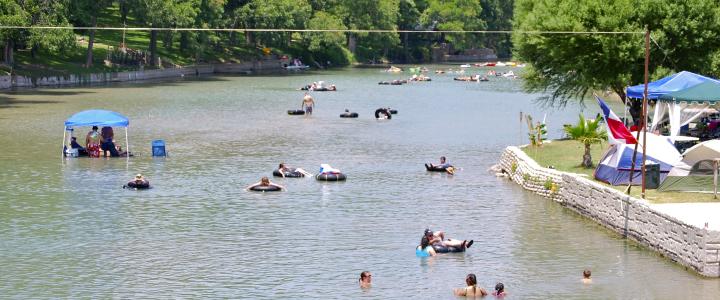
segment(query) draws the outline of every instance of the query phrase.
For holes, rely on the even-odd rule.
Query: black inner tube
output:
[[[138,183],[135,181],[131,181],[126,184],[126,187],[130,188],[141,189],[147,189],[150,187],[149,182],[150,181],[144,181],[140,183]]]
[[[339,115],[341,116],[339,117],[344,118],[357,118],[359,116],[358,113],[352,112],[353,113],[347,112]]]
[[[440,166],[438,165],[432,166],[429,164],[425,164],[426,169],[427,171],[436,172],[446,172],[448,167],[453,167],[451,166]]]
[[[316,180],[323,181],[342,181],[346,180],[346,176],[344,174],[340,173],[321,173],[316,176]]]
[[[432,246],[437,253],[452,253],[465,252],[465,248],[459,247],[448,247],[441,244],[434,244]]]
[[[388,109],[384,108],[380,108],[375,111],[375,117],[376,119],[380,119],[381,118],[381,114],[385,115],[387,119],[391,119],[392,118],[392,114]]]
[[[262,185],[257,185],[250,188],[248,189],[252,191],[265,192],[270,192],[281,191],[281,188],[277,186],[273,185],[264,186]]]
[[[303,110],[289,110],[287,111],[288,115],[304,115],[305,113],[305,111]]]
[[[287,172],[284,173],[284,177],[291,178],[298,178],[306,176],[304,174],[293,169],[293,171]],[[283,177],[283,173],[282,175],[279,170],[277,170],[277,169],[273,171],[273,176],[278,177]]]

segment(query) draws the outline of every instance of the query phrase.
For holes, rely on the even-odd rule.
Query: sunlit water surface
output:
[[[376,82],[410,76],[383,73],[375,69],[348,69],[288,76],[220,77],[145,84],[129,84],[83,88],[41,89],[0,94],[0,296],[19,299],[68,297],[73,298],[377,298],[453,299],[451,288],[463,286],[466,273],[477,273],[480,285],[488,289],[503,281],[511,299],[543,298],[620,299],[718,299],[720,281],[701,278],[550,201],[527,192],[486,170],[497,161],[505,145],[525,143],[525,125],[519,121],[520,110],[538,119],[547,114],[550,138],[560,137],[562,124],[575,122],[580,106],[545,111],[533,102],[539,96],[522,93],[518,80],[492,77],[487,83],[454,82],[451,75],[432,75],[433,81],[397,86],[379,86]],[[93,108],[115,110],[130,117],[130,147],[138,155],[130,159],[60,159],[59,150],[64,120],[77,111]],[[242,190],[267,175],[282,161],[316,172],[320,163],[328,163],[348,174],[347,182],[325,183],[309,179],[276,179],[288,192],[260,194]],[[424,228],[446,231],[450,237],[476,240],[468,252],[420,260],[413,254]],[[302,92],[295,89],[317,79],[337,84],[339,92],[313,93],[318,105],[312,117],[288,116],[286,110],[300,108]],[[443,155],[462,169],[454,176],[427,173],[422,165]],[[155,188],[145,191],[122,190],[121,186],[137,172],[147,176]],[[164,138],[170,157],[150,158],[150,141]],[[364,292],[357,287],[358,274],[365,269],[373,273],[374,287]],[[374,120],[374,110],[387,105],[399,110],[392,120]],[[593,285],[579,283],[584,268],[593,270]],[[359,113],[359,119],[342,119],[337,116],[346,108]],[[79,128],[75,133],[81,141],[89,128]],[[595,104],[588,104],[586,115],[596,114]],[[117,140],[124,140],[124,132],[116,127]]]

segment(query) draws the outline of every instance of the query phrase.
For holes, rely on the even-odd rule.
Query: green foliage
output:
[[[716,2],[701,0],[686,1],[664,0],[618,0],[614,1],[592,0],[567,1],[559,0],[537,1],[533,0],[517,0],[514,15],[514,29],[521,31],[608,31],[643,32],[647,25],[659,47],[652,43],[650,67],[651,77],[656,78],[665,73],[686,70],[718,76],[718,69],[712,66],[718,64],[720,40],[714,37],[720,30],[720,11]],[[548,96],[541,98],[546,104],[562,106],[575,99],[581,99],[591,91],[611,89],[624,99],[624,86],[643,82],[644,64],[644,37],[641,33],[627,34],[536,34],[514,33],[513,38],[514,52],[518,59],[529,62],[531,66],[524,75],[526,90],[533,92],[549,92]]]
[[[552,190],[554,186],[554,184],[551,178],[546,178],[545,182],[543,183],[543,187],[547,190]]]
[[[607,134],[605,130],[599,130],[599,124],[602,119],[598,117],[593,120],[586,120],[582,114],[580,114],[578,123],[574,126],[565,126],[564,130],[569,138],[577,141],[583,144],[585,148],[585,152],[583,158],[582,166],[588,168],[592,167],[592,160],[590,150],[591,144],[599,144],[606,140],[607,140]]]
[[[480,0],[429,0],[427,9],[423,13],[421,19],[423,25],[441,30],[483,30],[487,24],[481,17],[482,8]],[[446,34],[445,39],[453,44],[456,49],[463,49],[471,47],[473,45],[472,41],[478,37],[476,35],[466,34]]]
[[[537,147],[541,147],[543,143],[545,136],[547,133],[546,124],[544,123],[538,122],[534,124],[533,123],[531,115],[527,114],[526,118],[528,126],[528,136],[530,141],[530,145]]]
[[[305,28],[305,23],[311,16],[311,8],[307,1],[303,0],[296,1],[288,0],[251,0],[248,4],[243,6],[235,11],[235,15],[246,28],[279,28],[300,29]],[[268,46],[287,46],[290,35],[285,32],[258,32],[254,33],[260,44]]]
[[[518,166],[516,162],[513,162],[511,165],[511,173],[515,173],[517,169]]]

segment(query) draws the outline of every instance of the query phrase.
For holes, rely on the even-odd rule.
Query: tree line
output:
[[[0,24],[23,26],[52,26],[105,27],[120,25],[99,23],[99,15],[111,13],[123,24],[133,23],[130,27],[183,28],[326,29],[441,30],[510,30],[514,1],[498,0],[231,0],[0,0]],[[487,46],[506,56],[510,55],[510,35],[446,34],[426,33],[422,34],[315,32],[292,33],[282,32],[153,31],[149,33],[147,47],[152,63],[156,61],[158,47],[177,47],[189,56],[201,58],[208,53],[238,46],[275,48],[312,61],[346,64],[354,61],[385,60],[408,63],[430,61],[431,47],[443,43],[449,43],[458,50]],[[96,30],[83,31],[35,29],[0,29],[0,37],[4,48],[3,59],[6,64],[13,65],[13,52],[19,49],[31,49],[33,57],[43,50],[48,52],[63,51],[76,47],[75,34],[87,35],[87,44],[85,65],[90,66],[94,63],[93,50]]]

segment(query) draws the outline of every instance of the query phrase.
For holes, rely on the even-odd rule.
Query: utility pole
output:
[[[636,159],[639,141],[640,141],[640,132],[643,131],[643,155],[641,172],[642,180],[641,198],[645,198],[645,179],[646,171],[645,173],[646,157],[646,135],[648,91],[649,63],[649,48],[650,32],[647,24],[645,27],[645,54],[644,77],[644,88],[643,101],[640,119],[641,121],[636,134],[636,141],[632,158],[631,167],[628,186],[626,192],[629,196],[631,190],[636,163]]]

